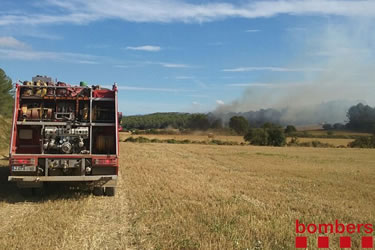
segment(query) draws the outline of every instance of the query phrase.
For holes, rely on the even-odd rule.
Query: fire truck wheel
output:
[[[114,187],[107,187],[106,186],[105,191],[106,196],[115,196],[116,190],[116,188]]]
[[[104,188],[102,187],[94,187],[93,192],[94,195],[97,196],[103,196],[104,194]]]

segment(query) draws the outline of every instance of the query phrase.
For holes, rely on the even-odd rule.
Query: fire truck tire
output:
[[[116,190],[116,188],[114,187],[106,187],[105,190],[105,195],[108,196],[115,196]]]
[[[96,196],[103,196],[104,194],[104,188],[102,187],[94,187],[93,190],[93,194]]]

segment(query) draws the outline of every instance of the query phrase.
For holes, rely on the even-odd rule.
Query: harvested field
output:
[[[169,139],[182,140],[209,141],[213,139],[223,141],[231,142],[244,143],[245,141],[242,136],[230,136],[216,135],[212,138],[213,137],[209,138],[208,135],[154,135],[150,134],[142,135],[131,135],[131,133],[120,133],[120,139],[123,140],[131,136],[135,138],[140,137],[144,137],[150,139],[154,139],[165,140]],[[298,138],[298,141],[302,143],[304,142],[319,141],[323,143],[327,143],[331,144],[335,146],[346,146],[355,139],[326,138]],[[291,137],[287,138],[287,142],[291,141]]]
[[[353,139],[347,139],[329,138],[298,138],[298,140],[300,143],[316,141],[320,141],[322,143],[328,143],[333,145],[337,147],[340,146],[345,146],[345,147],[351,142],[355,140]],[[290,136],[287,140],[288,142],[291,140]]]
[[[345,223],[375,223],[374,209],[375,199],[372,193],[375,188],[373,180],[375,176],[375,157],[372,150],[342,149],[290,148],[227,146],[229,147],[196,145],[144,144],[127,143],[121,148],[126,150],[127,165],[122,172],[129,185],[127,185],[131,215],[132,232],[141,248],[174,249],[182,248],[223,249],[294,249],[295,220],[298,219],[306,223],[330,223],[337,219]],[[352,243],[358,248],[360,242],[357,234]],[[332,246],[338,246],[338,237],[332,237]],[[309,237],[310,244],[316,245],[316,237]]]
[[[97,197],[83,191],[77,192],[64,188],[58,187],[54,187],[43,197],[34,197],[24,198],[18,191],[15,185],[7,182],[8,171],[7,162],[2,160],[0,168],[0,216],[1,220],[0,229],[0,249],[23,249],[27,250],[34,249],[126,249],[130,248],[128,216],[128,200],[124,181],[120,182],[119,190],[116,197]]]
[[[116,197],[96,197],[86,192],[55,190],[43,197],[25,200],[7,180],[7,161],[1,161],[0,176],[0,234],[0,249],[162,249],[294,249],[295,219],[308,223],[333,223],[336,219],[343,223],[375,223],[375,199],[374,195],[375,161],[374,150],[364,149],[322,149],[318,148],[231,146],[131,143],[121,143],[121,169],[120,184]],[[338,249],[338,236],[331,236],[331,249]],[[359,248],[359,234],[353,236],[353,248]],[[309,237],[309,244],[316,246],[316,235]]]
[[[343,130],[324,130],[320,129],[322,130],[304,130],[308,133],[315,136],[323,136],[327,135],[328,132],[330,132],[334,135],[343,136],[369,136],[372,134],[368,133],[364,133],[351,131]]]

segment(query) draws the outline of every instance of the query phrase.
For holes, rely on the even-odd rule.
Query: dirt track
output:
[[[125,193],[126,191],[123,187],[123,181],[120,181],[118,191],[115,197],[96,197],[91,195],[86,192],[76,192],[69,190],[60,188],[55,188],[43,197],[33,197],[26,199],[19,193],[14,185],[7,182],[8,170],[6,161],[1,161],[0,172],[0,249],[129,249],[130,244],[129,236],[127,202]]]

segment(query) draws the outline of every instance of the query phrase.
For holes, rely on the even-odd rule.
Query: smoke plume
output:
[[[219,105],[213,113],[217,116],[226,117],[229,112],[246,112],[267,109],[277,110],[280,117],[276,117],[280,123],[285,124],[290,123],[299,125],[306,124],[345,122],[347,109],[360,101],[370,105],[374,105],[375,81],[375,35],[373,31],[375,27],[373,20],[345,20],[338,24],[332,21],[322,28],[311,27],[307,29],[304,40],[298,38],[292,42],[301,43],[303,47],[301,56],[294,58],[292,63],[285,68],[294,69],[302,69],[299,73],[300,79],[294,82],[286,82],[283,78],[283,71],[278,74],[279,79],[265,83],[249,83],[241,98],[227,105]]]

